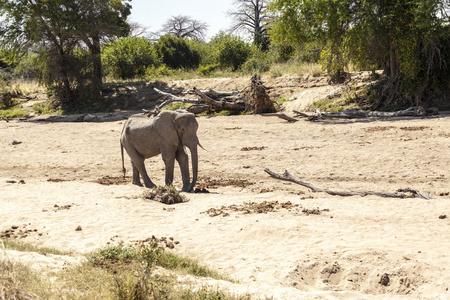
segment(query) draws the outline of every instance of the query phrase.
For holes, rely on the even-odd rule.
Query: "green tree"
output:
[[[160,37],[155,45],[158,55],[161,59],[164,64],[173,69],[188,68],[198,68],[200,61],[200,55],[198,51],[194,49],[188,41],[182,38],[178,37],[168,34],[167,34]]]
[[[232,68],[234,72],[245,63],[250,56],[252,51],[250,45],[237,36],[231,34],[227,34],[223,32],[219,32],[218,34],[213,37],[209,43],[210,45],[212,56],[213,61],[217,62],[222,68]]]
[[[341,75],[347,65],[350,61],[363,68],[372,69],[383,68],[388,79],[382,89],[390,102],[395,98],[402,98],[405,105],[417,103],[424,96],[424,90],[444,85],[444,81],[436,82],[436,77],[432,76],[431,69],[444,74],[449,67],[443,51],[450,37],[449,30],[449,2],[444,0],[274,0],[268,8],[279,17],[272,23],[271,37],[279,43],[303,43],[318,41],[326,47],[321,56],[324,66],[330,73]]]
[[[118,39],[103,47],[102,55],[102,59],[104,63],[104,70],[106,75],[110,75],[115,78],[127,79],[130,78],[141,77],[145,75],[148,68],[157,67],[160,63],[154,47],[150,41],[144,38],[136,37],[126,37],[124,38]]]
[[[52,74],[44,74],[41,78],[48,87],[55,91],[63,104],[75,103],[80,94],[74,91],[86,85],[90,87],[90,93],[84,93],[94,99],[98,98],[102,82],[101,69],[100,43],[101,39],[123,34],[127,30],[126,19],[130,12],[130,6],[126,1],[116,0],[87,0],[83,1],[53,0],[42,1],[36,0],[0,0],[0,15],[4,21],[0,26],[0,42],[4,47],[12,48],[25,53],[31,48],[40,53],[41,58],[47,61],[45,70]],[[83,76],[75,76],[74,70],[86,69],[83,64],[91,69],[88,73],[82,72]],[[80,54],[84,51],[78,49],[89,48],[90,58]]]

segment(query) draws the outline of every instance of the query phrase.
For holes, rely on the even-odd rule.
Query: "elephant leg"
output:
[[[150,180],[150,179],[145,168],[144,161],[141,162],[136,164],[136,167],[142,178],[144,182],[145,187],[149,188],[153,188],[157,186]]]
[[[140,182],[139,178],[139,174],[140,174],[144,182],[145,187],[150,188],[156,187],[156,186],[150,179],[145,168],[144,160],[145,160],[143,156],[134,149],[130,149],[129,152],[127,148],[127,151],[132,161],[133,171],[133,184],[141,185]]]
[[[182,177],[183,185],[182,191],[188,191],[190,186],[189,162],[189,160],[188,156],[184,150],[182,146],[177,150],[176,155],[176,159],[180,167]]]
[[[137,186],[142,186],[142,184],[140,180],[140,175],[138,170],[132,161],[133,176],[132,180],[132,184],[139,185]]]
[[[167,185],[171,185],[173,182],[174,172],[174,168],[175,154],[173,153],[169,153],[171,154],[166,154],[163,156],[163,160],[165,165],[165,184]]]

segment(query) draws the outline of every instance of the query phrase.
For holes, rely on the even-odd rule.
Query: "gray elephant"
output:
[[[132,183],[137,185],[142,186],[139,175],[142,177],[145,187],[151,188],[156,186],[150,179],[145,169],[144,160],[151,157],[161,154],[165,167],[165,181],[166,185],[172,184],[174,173],[174,161],[177,160],[181,170],[183,185],[182,191],[188,192],[192,191],[197,181],[198,169],[198,159],[197,144],[201,147],[197,135],[198,124],[193,113],[174,111],[163,111],[155,117],[148,117],[144,115],[135,115],[128,119],[123,128],[120,139],[121,144],[122,164],[123,171],[125,175],[123,147],[126,150],[131,160],[133,169],[133,178]],[[189,163],[189,159],[184,147],[189,149],[191,153],[192,167],[192,182],[190,182]]]

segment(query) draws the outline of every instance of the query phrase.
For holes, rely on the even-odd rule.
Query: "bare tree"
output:
[[[147,27],[139,23],[135,22],[130,22],[129,24],[130,28],[129,32],[129,36],[133,37],[137,37],[146,36],[148,33],[149,27]]]
[[[270,17],[266,13],[266,0],[234,0],[233,5],[236,9],[227,12],[227,15],[233,18],[233,23],[231,28],[231,32],[246,32],[252,35],[254,43],[255,44],[263,48],[267,48],[267,25]]]
[[[169,19],[163,26],[161,32],[163,34],[170,34],[178,37],[185,38],[196,39],[194,40],[204,41],[208,26],[206,23],[193,19],[188,16],[184,16],[180,15],[181,16],[174,16]]]

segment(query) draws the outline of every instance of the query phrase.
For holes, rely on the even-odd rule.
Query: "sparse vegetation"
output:
[[[61,255],[69,255],[70,253],[71,252],[64,251],[54,248],[37,246],[29,243],[21,242],[20,240],[12,239],[5,239],[1,241],[0,245],[4,245],[3,246],[5,249],[14,250],[25,252],[33,252],[50,254]]]
[[[7,299],[31,299],[36,296],[48,299],[59,299],[63,298],[78,299],[217,299],[250,299],[250,296],[232,296],[222,291],[205,286],[197,287],[187,284],[183,284],[178,281],[176,274],[188,274],[196,276],[232,281],[228,278],[211,269],[205,267],[195,260],[177,255],[165,250],[156,238],[146,242],[141,242],[136,246],[126,245],[122,242],[116,245],[111,245],[101,249],[87,256],[88,259],[75,266],[65,268],[57,272],[35,271],[24,265],[6,260],[0,260],[0,295],[5,295]],[[8,240],[4,242],[5,248],[23,251],[43,252],[63,255],[64,253],[57,250],[41,248],[23,243]],[[174,271],[176,273],[171,273],[163,269]]]
[[[14,107],[4,108],[0,108],[0,118],[9,118],[7,119],[14,118],[20,118],[27,117],[29,114],[30,113],[19,106],[12,106]]]

